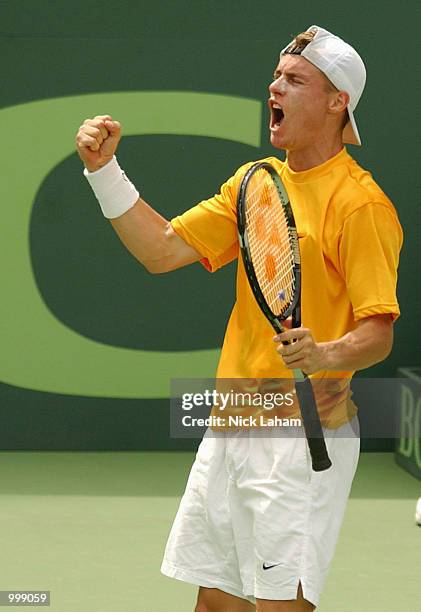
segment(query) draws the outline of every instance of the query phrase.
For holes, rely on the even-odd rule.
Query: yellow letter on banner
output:
[[[181,352],[145,351],[108,346],[84,337],[59,321],[44,303],[34,280],[29,249],[29,229],[31,210],[38,189],[52,169],[75,151],[75,133],[84,118],[107,112],[123,122],[125,136],[149,134],[170,134],[204,136],[230,140],[258,147],[260,143],[261,103],[251,99],[204,93],[160,92],[124,92],[100,93],[36,101],[0,110],[0,123],[2,127],[2,143],[1,156],[2,178],[0,185],[2,207],[0,233],[1,280],[0,321],[0,381],[24,388],[55,393],[88,396],[132,398],[168,397],[170,378],[213,377],[219,350],[200,350]],[[167,113],[169,97],[171,101],[171,113]],[[59,193],[55,205],[60,206]]]

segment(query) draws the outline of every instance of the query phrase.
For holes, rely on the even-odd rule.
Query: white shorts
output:
[[[326,431],[326,442],[333,465],[329,470],[317,473],[312,471],[307,443],[301,432],[297,437],[297,429],[271,428],[260,435],[246,430],[236,433],[219,433],[217,437],[208,430],[199,447],[167,544],[161,570],[164,575],[205,587],[216,588],[255,603],[255,599],[286,600],[296,599],[298,586],[301,581],[304,598],[317,605],[335,549],[359,455],[359,422],[355,416],[352,421],[336,430]]]

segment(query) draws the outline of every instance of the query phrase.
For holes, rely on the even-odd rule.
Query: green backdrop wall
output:
[[[349,150],[369,170],[397,206],[406,236],[400,271],[399,294],[403,315],[397,324],[394,352],[387,361],[369,371],[375,377],[393,376],[398,366],[419,364],[419,343],[414,325],[420,310],[420,290],[418,281],[420,224],[415,112],[418,107],[416,2],[355,1],[351,4],[330,1],[297,3],[233,1],[89,2],[12,1],[0,3],[0,56],[2,79],[0,117],[2,182],[0,348],[0,449],[175,449],[195,447],[191,440],[172,440],[169,436],[169,378],[213,375],[232,300],[235,265],[209,276],[198,264],[168,275],[151,277],[129,256],[102,217],[81,173],[81,164],[74,151],[74,138],[80,122],[94,114],[109,113],[122,122],[124,137],[117,152],[122,165],[147,200],[168,217],[215,193],[240,164],[273,153],[268,143],[267,87],[280,49],[292,35],[315,23],[335,32],[355,45],[367,63],[367,87],[356,113],[364,147]],[[190,164],[194,164],[195,178],[191,178]]]

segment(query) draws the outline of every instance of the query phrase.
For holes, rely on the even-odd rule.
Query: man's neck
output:
[[[299,150],[287,151],[287,162],[290,169],[296,172],[305,171],[322,164],[338,154],[343,148],[343,142],[338,140],[333,143],[319,143],[310,147]]]

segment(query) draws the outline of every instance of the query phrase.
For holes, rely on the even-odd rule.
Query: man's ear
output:
[[[329,101],[328,110],[333,113],[339,113],[346,109],[348,105],[350,97],[348,93],[344,91],[337,91],[332,93]]]

